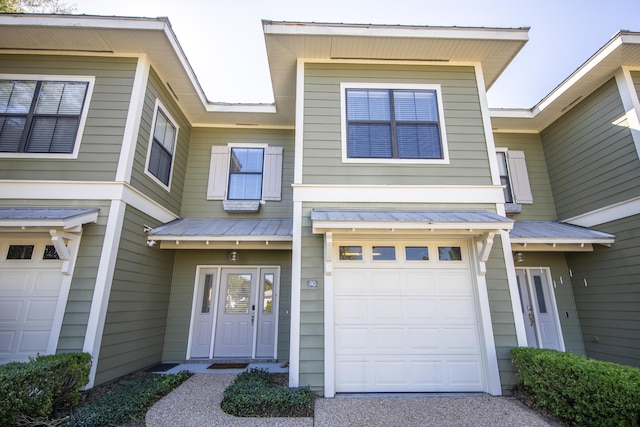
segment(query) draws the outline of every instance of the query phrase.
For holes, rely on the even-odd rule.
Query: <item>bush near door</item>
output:
[[[549,411],[555,416],[578,425],[595,426],[640,426],[640,369],[609,362],[599,361],[570,353],[559,352],[555,350],[532,348],[514,348],[511,352],[513,364],[517,369],[519,382],[534,405]]]

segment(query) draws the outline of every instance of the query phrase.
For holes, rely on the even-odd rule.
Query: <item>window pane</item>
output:
[[[50,147],[57,121],[56,118],[46,117],[41,118],[35,118],[33,122],[32,130],[30,134],[28,143],[26,149],[29,152],[49,152]]]
[[[390,125],[380,124],[374,124],[370,125],[362,124],[350,124],[348,132],[348,158],[392,158],[392,149]]]
[[[249,313],[249,304],[251,288],[251,274],[230,274],[227,279],[227,289],[226,296],[225,313]]]
[[[84,82],[66,82],[60,105],[58,112],[59,114],[80,115],[82,111],[88,83]]]
[[[437,126],[433,125],[397,125],[398,152],[400,158],[411,158],[438,159],[442,158],[442,154],[439,135]]]
[[[212,284],[213,275],[207,274],[205,277],[205,282],[203,288],[201,312],[203,314],[209,313],[211,308],[212,296],[212,289],[213,282]]]
[[[158,110],[154,132],[154,139],[165,148],[168,153],[173,154],[175,138],[175,128],[171,122],[167,118],[165,114],[160,110]]]
[[[458,261],[462,260],[461,255],[461,247],[438,247],[439,253],[439,261]]]
[[[5,112],[9,114],[26,114],[29,112],[33,98],[37,82],[33,81],[14,81],[12,92]]]
[[[425,261],[429,260],[428,247],[405,247],[405,257],[407,261]]]
[[[426,121],[437,122],[438,118],[435,91],[420,91],[398,90],[394,92],[394,98],[395,118],[399,121]]]
[[[389,90],[355,89],[349,89],[347,92],[347,119],[361,121],[390,121]]]
[[[534,275],[533,278],[538,304],[538,306],[540,313],[547,313],[546,301],[544,295],[542,282],[540,276]]]
[[[263,303],[262,307],[263,313],[268,314],[272,313],[273,305],[273,292],[274,274],[265,274],[264,278]]]
[[[4,118],[0,118],[0,151],[5,152],[17,152],[19,147],[20,140],[23,133],[26,121],[25,117],[8,117]]]
[[[228,199],[233,200],[261,200],[262,182],[262,174],[231,174],[229,181],[229,190]]]
[[[231,153],[231,163],[230,168],[231,172],[238,172],[261,173],[263,168],[264,150],[261,148],[232,148]]]
[[[57,114],[64,89],[64,82],[43,82],[39,93],[35,114]]]
[[[31,260],[34,248],[34,245],[10,245],[8,251],[6,259],[9,260]]]
[[[362,260],[362,246],[339,246],[339,256],[340,260]]]
[[[44,251],[43,256],[43,260],[58,260],[59,256],[56,250],[54,245],[46,245]]]
[[[0,81],[0,113],[6,113],[9,102],[10,97],[13,89],[13,81]]]
[[[372,249],[372,256],[373,260],[396,260],[395,246],[374,246]]]
[[[167,186],[169,183],[170,171],[172,158],[170,154],[165,151],[154,138],[152,145],[148,170],[162,182]]]

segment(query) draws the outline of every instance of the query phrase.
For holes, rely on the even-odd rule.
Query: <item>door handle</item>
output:
[[[535,320],[534,317],[533,313],[530,312],[529,314],[530,324],[533,328]]]
[[[251,321],[252,325],[253,326],[255,318],[255,305],[252,305],[251,317]]]

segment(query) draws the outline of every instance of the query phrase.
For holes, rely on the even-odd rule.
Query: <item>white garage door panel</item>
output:
[[[0,362],[27,360],[31,355],[46,354],[62,282],[61,260],[41,260],[45,245],[51,244],[51,240],[38,240],[25,239],[24,243],[11,240],[0,241],[3,250],[0,256],[6,256],[6,250],[10,244],[35,244],[32,260],[12,260],[0,259]]]
[[[467,262],[433,263],[424,267],[404,261],[390,262],[385,267],[350,264],[334,269],[335,392],[463,392],[484,391],[484,368],[471,275]]]

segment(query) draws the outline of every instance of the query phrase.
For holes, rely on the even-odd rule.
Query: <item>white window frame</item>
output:
[[[156,183],[170,193],[176,154],[179,131],[179,127],[176,121],[169,112],[162,102],[158,99],[156,99],[155,104],[154,111],[147,149],[147,153],[145,165],[145,174],[151,178]],[[170,171],[169,172],[168,184],[164,183],[149,170],[149,166],[157,117],[159,109],[163,113],[175,129],[175,136],[172,155]]]
[[[265,187],[269,184],[265,178],[270,176],[267,168],[269,165],[266,160],[267,152],[269,148],[283,148],[279,146],[272,146],[268,143],[239,143],[233,142],[226,145],[216,146],[212,146],[212,156],[209,171],[209,175],[207,187],[207,200],[218,200],[234,202],[242,202],[242,200],[228,199],[228,191],[230,171],[230,156],[232,148],[260,148],[264,150],[261,200],[246,200],[249,202],[258,202],[263,205],[267,201],[279,201],[282,199],[281,192],[281,186],[283,170],[282,169],[282,164],[278,165],[279,169],[278,171],[280,183],[279,188],[280,198],[265,197]],[[215,163],[218,159],[215,158],[213,150],[221,148],[219,147],[224,147],[228,154],[225,158],[226,163],[223,165]],[[221,181],[218,186],[215,180],[223,175],[221,172],[217,173],[216,168],[224,168],[224,196],[222,197],[213,190],[223,185]]]
[[[0,152],[0,158],[11,158],[34,159],[42,158],[49,159],[77,159],[82,139],[95,84],[95,76],[46,75],[32,74],[0,74],[0,80],[16,80],[39,81],[83,82],[88,83],[83,107],[81,113],[73,151],[70,153],[30,153],[26,152],[16,153]]]
[[[441,85],[437,84],[384,83],[342,82],[341,81],[340,86],[341,120],[341,131],[342,163],[373,163],[378,164],[382,163],[393,164],[448,164],[450,163],[442,97],[442,90]],[[391,158],[387,159],[375,158],[349,158],[347,147],[347,128],[348,124],[346,106],[346,93],[347,89],[374,89],[405,90],[428,90],[435,91],[438,111],[438,120],[442,153],[443,157],[440,159],[405,159]]]

